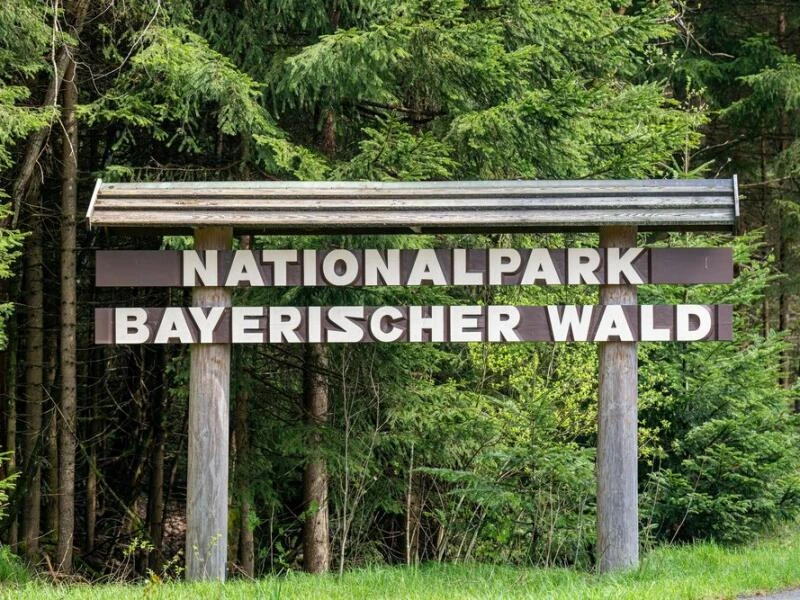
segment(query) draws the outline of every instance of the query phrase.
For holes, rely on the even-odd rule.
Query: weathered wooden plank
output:
[[[186,575],[189,581],[206,579],[224,581],[227,554],[229,414],[230,344],[192,344],[191,350],[189,397],[187,500]],[[195,233],[195,249],[230,249],[232,241],[232,230],[226,227],[197,229]],[[198,287],[193,289],[193,305],[198,306],[231,306],[231,293],[229,289],[217,287]]]
[[[247,225],[277,227],[287,227],[309,225],[325,226],[335,230],[344,227],[373,226],[382,225],[459,227],[465,225],[506,226],[561,225],[565,227],[587,225],[609,225],[637,223],[644,225],[705,223],[710,224],[731,224],[733,211],[709,208],[702,211],[659,209],[648,210],[598,209],[578,211],[557,210],[551,211],[440,211],[419,210],[411,212],[377,211],[327,211],[313,212],[261,211],[180,211],[167,209],[156,211],[105,211],[97,225],[142,226],[171,225]]]
[[[618,191],[590,190],[572,190],[568,194],[561,190],[519,190],[509,189],[487,190],[460,190],[456,189],[438,190],[380,190],[365,192],[360,192],[353,190],[331,190],[327,193],[314,191],[304,192],[302,190],[274,191],[220,189],[200,192],[195,190],[171,190],[167,192],[147,190],[133,190],[126,192],[114,192],[102,190],[97,194],[98,198],[106,201],[115,199],[120,201],[141,199],[164,200],[186,199],[204,201],[217,199],[236,200],[252,200],[257,199],[282,201],[311,200],[326,202],[345,200],[403,199],[440,200],[453,199],[460,201],[471,199],[496,198],[502,199],[587,198],[659,198],[670,197],[691,199],[704,197],[731,198],[731,190],[650,190],[642,188],[636,190]]]
[[[638,478],[637,422],[638,378],[637,344],[633,342],[603,342],[599,346],[598,436],[596,462],[597,486],[597,541],[598,567],[601,572],[637,567],[639,559],[638,530]],[[637,301],[637,287],[629,285],[607,285],[600,288],[601,304],[635,305]],[[615,227],[600,229],[600,246],[605,247],[634,246],[636,242],[636,227]]]
[[[731,199],[721,196],[683,197],[593,197],[554,197],[522,198],[502,197],[448,198],[436,199],[412,198],[355,198],[316,199],[302,198],[291,200],[285,199],[243,198],[155,198],[133,197],[129,199],[100,197],[94,206],[98,210],[193,210],[268,211],[365,210],[378,211],[382,210],[415,211],[421,209],[464,210],[524,210],[588,209],[661,208],[684,209],[717,208],[732,210]]]
[[[469,181],[385,182],[368,182],[364,181],[346,182],[251,181],[209,182],[159,182],[103,183],[101,193],[136,193],[140,190],[156,194],[177,191],[196,194],[216,193],[220,190],[239,190],[246,194],[253,189],[265,193],[291,194],[306,195],[310,193],[323,195],[379,192],[435,193],[442,191],[452,191],[459,194],[468,193],[472,190],[488,190],[500,193],[526,191],[548,191],[565,195],[589,192],[598,192],[611,194],[630,193],[640,190],[654,193],[683,191],[687,193],[708,191],[732,192],[733,182],[729,179],[661,180],[495,180]]]

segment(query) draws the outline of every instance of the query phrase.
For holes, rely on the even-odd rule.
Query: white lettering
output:
[[[642,305],[640,308],[640,325],[641,329],[639,338],[643,341],[669,341],[671,338],[671,333],[669,328],[656,328],[654,322],[654,306],[650,305]]]
[[[352,284],[358,276],[358,261],[354,253],[348,250],[340,249],[330,251],[325,255],[322,265],[322,276],[331,286],[347,286]],[[342,264],[344,268],[341,273],[337,272],[337,264]]]
[[[200,343],[213,343],[213,333],[224,311],[224,307],[216,306],[209,309],[208,316],[204,312],[204,308],[200,307],[191,307],[188,309],[191,316],[199,329],[200,335]]]
[[[193,287],[198,285],[207,286],[218,286],[218,253],[214,250],[209,250],[203,251],[204,259],[200,259],[200,251],[192,250],[188,250],[182,252],[182,278],[184,287]],[[199,277],[200,283],[196,282]]]
[[[567,262],[568,284],[573,285],[584,283],[587,284],[599,284],[600,282],[594,272],[599,268],[601,261],[600,253],[597,249],[587,248],[567,249]]]
[[[262,250],[262,263],[272,263],[273,267],[273,286],[287,286],[287,273],[288,263],[296,263],[298,259],[298,250]]]
[[[301,341],[296,331],[300,325],[302,320],[302,315],[300,309],[296,307],[269,307],[269,343],[281,343],[284,341],[291,343],[299,343]]]
[[[618,337],[619,341],[628,342],[634,341],[633,335],[624,313],[622,305],[609,305],[604,307],[597,330],[594,337],[594,341],[603,342],[609,341],[610,337]]]
[[[146,324],[147,318],[147,313],[145,309],[141,308],[116,308],[114,311],[114,321],[115,327],[114,342],[120,344],[137,344],[146,343],[149,337],[150,333],[149,329]]]
[[[409,342],[424,342],[423,331],[430,331],[430,341],[435,342],[439,342],[444,341],[444,306],[431,306],[430,309],[431,316],[427,317],[423,316],[423,306],[409,306]]]
[[[394,322],[403,318],[403,312],[399,308],[391,306],[378,307],[371,315],[369,323],[369,329],[370,333],[375,340],[381,342],[394,342],[399,340],[403,334],[403,330],[395,326]],[[384,330],[383,325],[384,322],[388,322],[390,326],[389,330]]]
[[[561,283],[556,269],[549,251],[545,249],[532,249],[521,283],[523,285],[534,285],[541,279],[545,285],[556,285]]]
[[[258,320],[264,316],[264,307],[233,307],[231,310],[231,339],[232,343],[264,343],[264,331],[260,329]]]
[[[521,341],[515,330],[519,324],[521,316],[518,308],[514,306],[507,306],[491,305],[487,307],[487,336],[489,342],[508,341],[510,342]]]
[[[170,307],[164,309],[163,317],[158,327],[154,343],[159,344],[169,343],[170,339],[176,337],[180,343],[196,343],[192,336],[191,331],[186,321],[184,313],[182,309],[178,307]]]
[[[418,251],[416,258],[409,275],[407,285],[422,285],[422,281],[429,281],[434,285],[446,285],[447,282],[435,251],[431,249],[423,249]]]
[[[322,307],[316,306],[311,306],[307,308],[306,330],[307,329],[306,341],[310,343],[319,343],[323,341],[322,336]]]
[[[452,254],[453,268],[453,285],[482,285],[484,282],[484,274],[480,272],[472,272],[468,271],[468,251],[464,249],[454,249]]]
[[[397,249],[390,249],[385,251],[386,257],[384,258],[379,250],[371,249],[364,250],[364,282],[366,286],[391,285],[401,285],[400,270],[400,251]]]
[[[587,341],[593,310],[593,306],[583,306],[567,305],[563,307],[563,314],[559,317],[558,310],[558,306],[548,305],[547,310],[551,331],[554,341],[568,341],[570,334],[573,341]],[[579,315],[578,311],[579,307],[581,311]]]
[[[703,339],[711,332],[712,322],[711,315],[709,309],[702,305],[677,305],[676,310],[676,341],[698,341]],[[693,317],[697,319],[698,325],[695,329],[691,328]]]
[[[489,249],[489,285],[503,285],[503,275],[515,273],[521,267],[521,257],[519,251],[515,249]]]
[[[246,281],[251,286],[263,286],[264,282],[255,259],[254,254],[250,251],[235,251],[230,269],[224,285],[228,287],[237,286]]]
[[[326,341],[334,343],[353,343],[362,341],[363,337],[363,331],[355,319],[364,320],[364,306],[338,306],[332,307],[328,310],[327,317],[330,322],[342,330],[326,330]]]
[[[644,250],[641,248],[633,248],[627,249],[623,255],[620,248],[608,248],[606,265],[607,281],[608,284],[619,284],[623,283],[622,276],[625,275],[626,283],[635,285],[644,283],[640,275],[633,265],[633,261],[637,259]]]
[[[450,306],[450,341],[457,342],[480,342],[483,338],[483,331],[479,329],[478,320],[482,313],[482,306]]]

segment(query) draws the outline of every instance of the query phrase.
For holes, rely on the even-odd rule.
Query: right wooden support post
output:
[[[638,418],[638,366],[636,342],[605,342],[599,344],[599,378],[598,433],[596,467],[597,485],[597,558],[599,572],[636,568],[639,563],[638,514],[638,449],[637,440]],[[600,228],[600,247],[636,247],[636,227],[620,227]],[[632,285],[605,285],[600,287],[600,304],[636,305],[637,301],[636,287]]]

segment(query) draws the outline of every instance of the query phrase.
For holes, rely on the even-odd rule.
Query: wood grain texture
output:
[[[189,581],[206,580],[224,581],[227,551],[228,517],[229,390],[231,353],[229,344],[193,344],[191,348],[189,399],[187,499],[186,576]],[[232,232],[229,227],[197,229],[195,233],[195,249],[231,249]],[[215,287],[211,288],[196,287],[192,298],[194,306],[231,306],[231,293],[229,289]]]
[[[639,560],[638,527],[638,466],[637,429],[638,373],[637,344],[633,342],[606,342],[599,344],[598,442],[596,464],[597,486],[597,556],[599,572],[604,572],[637,567]],[[635,305],[637,301],[637,287],[629,285],[605,285],[600,288],[601,304]],[[636,245],[636,228],[632,227],[601,228],[599,244],[603,247],[632,246]]]
[[[639,195],[633,196],[528,196],[518,197],[514,195],[494,196],[483,195],[475,197],[465,194],[453,194],[441,197],[435,195],[423,196],[408,196],[400,194],[387,194],[352,197],[331,196],[327,198],[291,197],[272,198],[249,191],[246,197],[226,194],[207,196],[186,195],[178,196],[171,194],[167,197],[139,195],[130,198],[104,194],[99,198],[103,207],[119,210],[160,209],[167,200],[170,207],[179,210],[207,209],[226,210],[243,209],[286,210],[289,200],[293,211],[368,208],[375,210],[412,210],[429,207],[433,201],[437,207],[458,209],[489,208],[514,209],[534,208],[582,208],[594,206],[598,208],[622,208],[633,205],[655,207],[676,207],[692,208],[700,206],[729,208],[729,200],[724,196],[675,196],[662,194],[650,196]]]
[[[130,228],[142,227],[166,231],[181,231],[188,227],[226,225],[240,232],[271,231],[305,233],[329,231],[346,232],[398,232],[474,231],[482,228],[503,231],[593,230],[605,225],[634,225],[647,230],[696,228],[714,230],[732,230],[736,216],[734,180],[625,180],[621,181],[473,181],[451,182],[216,182],[175,183],[99,183],[94,203],[87,215],[91,226]]]

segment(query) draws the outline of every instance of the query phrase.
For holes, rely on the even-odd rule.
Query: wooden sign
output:
[[[711,284],[733,282],[732,250],[727,248],[570,248],[566,249],[455,249],[383,250],[369,249],[225,251],[97,251],[96,256],[96,285],[100,287],[287,286],[339,286],[498,285]]]
[[[301,343],[314,342],[337,343],[386,342],[511,342],[540,341],[559,342],[712,341],[731,340],[733,336],[733,311],[731,305],[682,305],[640,305],[488,306],[433,306],[235,307],[105,308],[95,309],[95,343],[102,344],[184,343],[189,344],[228,343]]]
[[[727,249],[635,249],[637,231],[732,230],[740,213],[736,176],[732,180],[361,182],[196,182],[104,183],[98,180],[87,214],[91,226],[160,233],[192,233],[197,252],[97,252],[97,286],[191,286],[194,307],[97,309],[95,313],[97,343],[191,343],[191,370],[189,388],[186,565],[187,580],[225,579],[228,512],[228,413],[232,343],[454,340],[458,341],[598,341],[597,555],[599,572],[638,565],[637,341],[731,340],[733,309],[729,306],[636,306],[636,284],[732,283],[732,252]],[[230,307],[234,286],[430,285],[599,285],[600,306],[320,307]],[[234,234],[429,233],[506,232],[599,231],[600,249],[380,250],[270,250],[242,254],[230,251]]]

